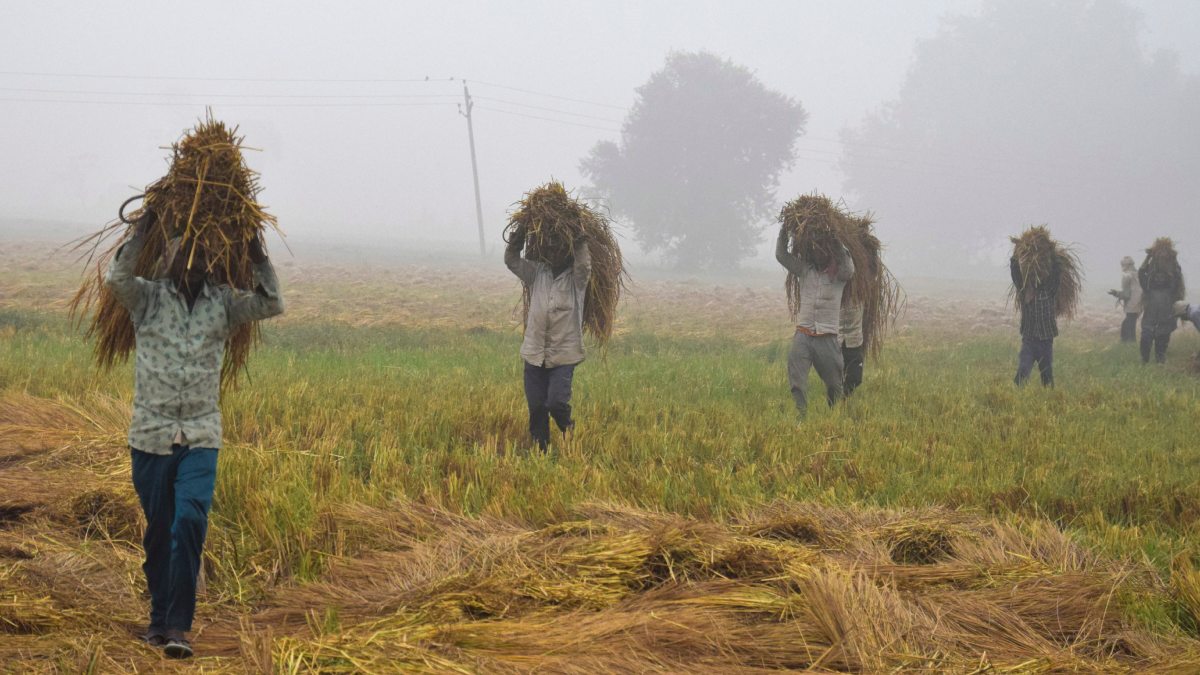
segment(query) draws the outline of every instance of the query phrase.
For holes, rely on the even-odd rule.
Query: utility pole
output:
[[[470,151],[475,194],[475,200],[481,256],[486,256],[486,251],[480,191],[476,155],[474,138],[472,113],[473,109],[473,102],[468,89],[466,80],[464,80],[464,103],[460,108],[460,113],[466,118],[468,129]]]

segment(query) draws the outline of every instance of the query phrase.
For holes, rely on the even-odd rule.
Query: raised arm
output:
[[[590,279],[592,268],[589,241],[586,237],[581,237],[575,240],[573,256],[574,258],[573,275],[577,283],[587,284]]]
[[[141,321],[152,283],[135,275],[135,266],[144,245],[150,227],[154,220],[153,216],[148,214],[141,219],[133,228],[133,235],[120,247],[108,266],[104,281],[105,286],[114,294],[120,304],[128,310],[135,325]]]
[[[1017,256],[1010,257],[1010,271],[1012,282],[1015,288],[1019,290],[1023,289],[1023,279]]]
[[[838,267],[837,280],[843,282],[849,281],[853,276],[856,270],[853,260],[844,246],[840,246],[838,254]]]
[[[785,225],[781,225],[777,240],[776,251],[776,258],[779,263],[791,273],[802,279],[807,275],[811,267],[799,258],[788,251],[788,233]]]
[[[261,320],[282,314],[284,310],[284,304],[275,270],[261,247],[261,243],[256,238],[251,240],[250,255],[253,266],[253,290],[229,289],[225,297],[227,315],[230,327],[253,321]]]
[[[526,233],[524,227],[518,226],[514,231],[511,239],[505,248],[504,260],[507,267],[515,275],[526,285],[531,285],[536,275],[536,268],[534,264],[520,256],[525,243]]]

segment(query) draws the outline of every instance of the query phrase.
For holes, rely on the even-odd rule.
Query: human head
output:
[[[1132,270],[1135,266],[1135,262],[1131,256],[1125,256],[1121,261],[1121,266],[1123,270]]]
[[[185,288],[197,289],[204,283],[208,276],[208,262],[205,250],[201,247],[193,247],[190,241],[178,238],[171,241],[171,248],[173,252],[168,272],[168,276],[177,288]]]

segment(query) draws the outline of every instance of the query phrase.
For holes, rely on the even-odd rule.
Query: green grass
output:
[[[284,575],[313,578],[327,553],[355,547],[321,516],[341,504],[406,498],[470,514],[500,514],[538,524],[562,517],[584,501],[613,500],[703,517],[724,517],[745,507],[781,498],[892,506],[946,504],[983,511],[1045,515],[1106,554],[1148,560],[1163,569],[1180,550],[1200,551],[1200,380],[1177,368],[1141,367],[1134,349],[1099,338],[1066,337],[1057,343],[1057,390],[1011,385],[1017,338],[1007,334],[906,336],[891,343],[882,361],[867,363],[866,383],[846,405],[827,411],[814,375],[812,411],[800,425],[785,382],[786,333],[770,344],[635,332],[618,337],[604,359],[592,358],[577,370],[574,399],[580,428],[577,446],[548,457],[527,453],[518,331],[410,327],[351,327],[340,323],[284,322],[266,326],[266,342],[250,361],[250,381],[224,398],[226,448],[222,452],[210,554],[216,568],[210,582],[229,595],[251,599],[256,589],[245,577],[273,560]],[[127,400],[133,387],[130,365],[105,374],[91,366],[90,348],[58,314],[3,308],[0,312],[0,389],[78,400],[99,391]],[[1194,336],[1181,333],[1171,354],[1178,364],[1196,347]]]

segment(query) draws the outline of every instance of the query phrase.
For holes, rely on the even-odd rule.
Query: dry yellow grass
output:
[[[506,518],[471,518],[401,500],[372,505],[350,502],[325,515],[346,549],[312,582],[277,579],[253,602],[203,595],[196,638],[203,657],[193,664],[210,672],[728,672],[756,672],[781,669],[860,672],[892,670],[1053,672],[1076,669],[1133,672],[1200,667],[1200,644],[1181,635],[1153,634],[1130,616],[1128,597],[1175,597],[1193,612],[1197,610],[1197,576],[1189,561],[1180,561],[1171,585],[1159,580],[1153,570],[1092,555],[1045,521],[1002,521],[944,508],[888,510],[781,501],[716,522],[606,503],[579,506],[568,518],[537,528]],[[116,420],[59,402],[13,395],[0,399],[0,437],[27,449],[9,457],[0,492],[9,495],[19,482],[28,509],[13,516],[0,532],[0,659],[21,670],[115,669],[153,672],[167,665],[132,639],[143,617],[137,523],[130,522],[128,477],[113,469],[121,450],[111,446],[89,462],[62,463],[78,447],[108,442]],[[43,424],[60,432],[37,442]]]

